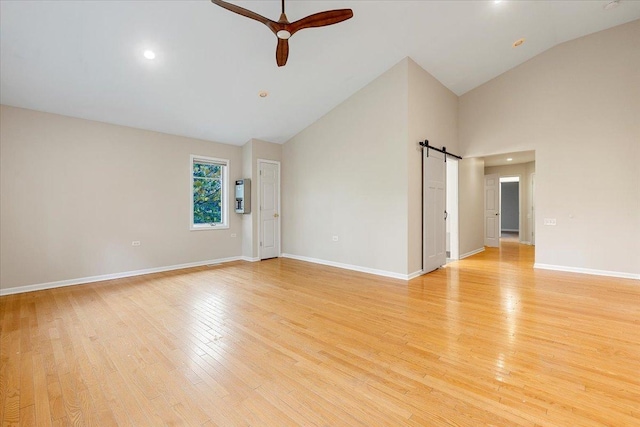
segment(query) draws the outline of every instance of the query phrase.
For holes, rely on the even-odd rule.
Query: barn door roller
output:
[[[449,156],[456,158],[460,160],[462,159],[462,157],[446,151],[446,147],[443,146],[441,150],[433,146],[429,145],[429,141],[425,139],[424,141],[419,141],[419,145],[426,149],[426,154],[428,158],[429,156],[429,150],[434,150],[441,153],[445,154],[444,158],[446,163],[446,157]]]

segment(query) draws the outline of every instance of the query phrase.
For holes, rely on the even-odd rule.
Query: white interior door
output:
[[[423,208],[423,272],[433,271],[446,263],[446,224],[445,220],[446,200],[446,165],[443,154],[433,150],[424,149],[424,166],[423,187],[424,191]]]
[[[485,175],[484,196],[484,204],[485,210],[484,217],[484,245],[490,247],[499,247],[500,231],[500,202],[500,192],[499,174],[491,174],[489,175]]]
[[[260,229],[260,259],[274,258],[280,256],[280,217],[279,213],[280,199],[280,164],[273,162],[259,161],[258,165],[259,171],[259,187],[260,207],[259,211],[260,215],[259,221]]]

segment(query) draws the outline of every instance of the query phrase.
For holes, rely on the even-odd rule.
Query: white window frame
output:
[[[190,155],[189,171],[190,177],[189,182],[190,186],[189,190],[190,206],[190,230],[194,231],[224,229],[229,229],[229,208],[228,195],[229,179],[228,179],[230,163],[228,159],[224,159],[198,155]],[[193,166],[196,161],[222,165],[223,166],[221,175],[222,183],[221,188],[222,192],[221,199],[222,204],[221,209],[222,223],[194,224],[194,210],[193,191],[194,185]]]

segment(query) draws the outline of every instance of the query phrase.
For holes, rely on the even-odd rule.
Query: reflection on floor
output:
[[[502,231],[501,236],[501,242],[519,242],[519,232],[517,231]]]

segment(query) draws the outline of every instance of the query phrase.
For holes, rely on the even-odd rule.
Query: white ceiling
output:
[[[517,152],[501,154],[497,155],[487,156],[483,158],[485,167],[498,166],[526,163],[535,161],[535,151],[524,151],[522,152]]]
[[[640,18],[640,1],[622,1],[616,9],[604,10],[605,1],[370,1],[287,1],[287,12],[290,22],[326,9],[353,8],[355,18],[330,27],[304,30],[291,37],[289,62],[281,69],[275,63],[276,37],[264,25],[215,6],[208,1],[0,1],[0,100],[3,104],[238,145],[254,138],[283,143],[405,57],[409,56],[459,96],[561,42]],[[279,17],[279,1],[265,0],[233,2],[275,20]],[[144,59],[141,52],[150,48],[158,54],[154,61]],[[527,41],[515,50],[512,43],[523,36]],[[267,99],[257,97],[261,90],[269,91]]]

